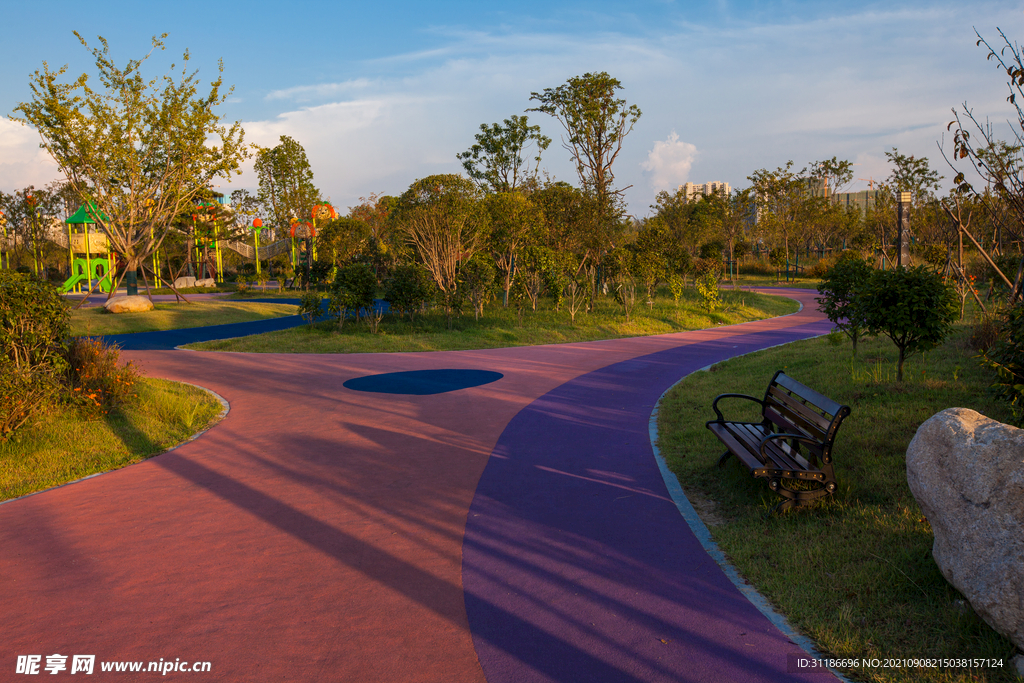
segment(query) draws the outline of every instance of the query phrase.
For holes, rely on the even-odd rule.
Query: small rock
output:
[[[908,484],[930,524],[934,534],[933,556],[944,577],[966,597],[974,611],[994,629],[1024,650],[1024,431],[992,420],[972,410],[961,408],[951,408],[937,414],[921,425],[908,449],[906,459]]]
[[[147,297],[139,296],[119,296],[109,300],[103,305],[107,312],[114,313],[141,312],[152,310],[154,308],[153,304]]]
[[[197,279],[194,283],[193,287],[216,287],[216,282],[214,278],[207,278],[205,279]]]
[[[1024,678],[1024,655],[1016,655],[1012,661],[1016,668],[1018,676]]]
[[[174,282],[174,289],[190,288],[195,286],[196,278],[190,276],[186,276],[177,278]]]

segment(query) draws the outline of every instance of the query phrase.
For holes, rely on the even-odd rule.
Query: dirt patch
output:
[[[709,527],[714,527],[726,524],[729,520],[723,513],[719,504],[715,501],[708,498],[698,491],[693,489],[685,489],[685,495],[705,525]]]

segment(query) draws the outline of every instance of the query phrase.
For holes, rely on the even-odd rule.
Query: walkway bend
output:
[[[690,532],[666,490],[648,440],[648,419],[660,394],[683,375],[727,357],[827,332],[831,326],[817,311],[813,291],[789,290],[805,307],[795,315],[727,327],[636,339],[458,352],[332,355],[249,354],[176,351],[124,351],[150,375],[198,383],[228,399],[232,410],[221,423],[191,443],[133,466],[0,506],[1,666],[13,673],[18,655],[69,655],[94,654],[98,679],[124,679],[124,674],[101,673],[99,661],[210,661],[210,681],[764,681],[823,680],[786,673],[786,654],[800,652],[732,586]],[[373,391],[362,378],[381,373],[472,369],[480,384],[446,392],[443,373],[420,373],[416,392]]]

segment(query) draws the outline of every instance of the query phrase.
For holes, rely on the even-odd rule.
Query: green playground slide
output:
[[[74,275],[64,282],[60,289],[61,293],[66,293],[70,291],[78,284],[82,284],[84,289],[88,290],[91,283],[88,277],[84,272]],[[112,283],[108,274],[101,278],[98,284],[98,288],[105,293],[109,293]]]

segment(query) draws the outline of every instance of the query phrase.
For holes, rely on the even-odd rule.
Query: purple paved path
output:
[[[786,653],[801,653],[735,588],[694,537],[667,492],[649,441],[648,422],[659,396],[681,377],[712,363],[755,350],[829,332],[828,320],[795,327],[677,347],[615,364],[578,377],[542,396],[516,415],[501,436],[481,478],[469,513],[463,550],[463,584],[473,641],[489,683],[540,681],[790,681],[802,678],[786,672]],[[819,673],[804,680],[823,680]]]

